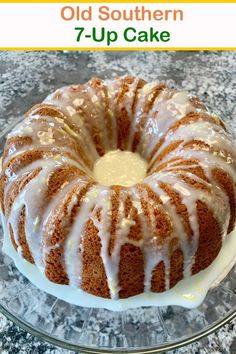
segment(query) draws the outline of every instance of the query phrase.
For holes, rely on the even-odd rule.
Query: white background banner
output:
[[[174,3],[170,4],[164,3],[105,3],[87,4],[71,3],[67,4],[59,3],[0,3],[0,48],[11,48],[25,47],[34,48],[40,47],[51,48],[91,48],[100,47],[119,48],[123,47],[164,48],[229,48],[236,47],[235,25],[236,13],[236,3]],[[107,17],[115,10],[114,14],[115,18],[122,16],[125,9],[127,17],[132,11],[133,21],[122,19],[118,20],[99,20],[99,9],[105,5],[103,17]],[[138,16],[142,15],[142,8],[146,11],[143,20],[135,17],[135,9],[138,5]],[[91,15],[91,20],[76,19],[85,9],[85,17]],[[174,10],[182,10],[182,20],[179,12],[174,19]],[[67,7],[63,12],[64,17],[74,19],[66,20],[62,19],[62,11],[63,7]],[[75,31],[75,26],[81,29]],[[78,42],[77,39],[79,32],[80,37]],[[92,9],[89,13],[89,5]],[[148,11],[152,18],[148,17]]]

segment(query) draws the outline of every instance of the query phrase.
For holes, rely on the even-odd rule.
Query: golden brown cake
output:
[[[181,279],[190,277],[209,266],[217,256],[228,234],[235,228],[235,149],[222,121],[214,115],[210,114],[200,101],[184,92],[169,89],[164,84],[152,83],[130,76],[109,80],[92,79],[85,84],[66,87],[59,89],[29,111],[23,121],[9,134],[3,156],[0,189],[1,206],[4,220],[8,228],[12,244],[22,257],[40,269],[50,281],[60,284],[68,284],[100,297],[116,299],[128,297],[145,292],[163,292],[175,286]],[[116,185],[104,186],[97,183],[93,177],[93,168],[96,161],[106,153],[117,149],[137,152],[148,164],[147,175],[141,183],[128,187]]]

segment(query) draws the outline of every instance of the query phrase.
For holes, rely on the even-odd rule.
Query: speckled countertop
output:
[[[118,74],[128,74],[137,75],[147,80],[162,80],[172,87],[183,88],[198,96],[216,113],[222,116],[232,133],[236,132],[236,52],[226,51],[222,52],[134,52],[27,52],[0,52],[0,130],[2,130],[33,104],[41,101],[46,94],[58,87],[72,83],[84,82],[92,76],[98,76],[104,78],[112,77]],[[53,347],[39,340],[16,326],[0,314],[0,353],[21,354],[58,353],[71,353],[68,351]],[[176,353],[204,354],[209,353],[236,353],[236,319],[222,328],[216,333],[190,346],[171,352]]]

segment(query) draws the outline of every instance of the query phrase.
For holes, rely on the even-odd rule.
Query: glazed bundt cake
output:
[[[123,298],[146,292],[163,292],[175,286],[181,279],[190,277],[209,266],[216,258],[227,236],[235,227],[235,149],[222,121],[215,114],[210,114],[202,102],[184,92],[170,89],[161,83],[149,83],[134,77],[127,76],[109,80],[92,79],[84,84],[65,87],[57,90],[29,111],[23,121],[9,134],[3,155],[0,189],[0,195],[3,218],[8,229],[12,245],[23,258],[40,269],[51,282],[70,285],[97,296],[114,299]],[[114,185],[109,186],[99,184],[92,175],[95,162],[107,153],[115,150],[136,152],[147,162],[147,173],[143,181],[130,186]]]

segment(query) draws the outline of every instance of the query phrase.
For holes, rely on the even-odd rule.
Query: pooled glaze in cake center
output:
[[[147,163],[141,158],[139,154],[128,151],[114,150],[116,151],[110,151],[96,161],[93,171],[93,174],[95,179],[99,184],[107,186],[113,185],[132,186],[143,181],[146,176],[147,167]]]

